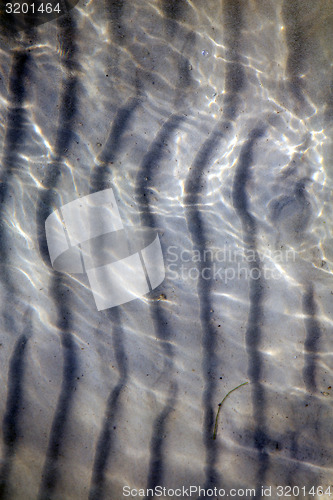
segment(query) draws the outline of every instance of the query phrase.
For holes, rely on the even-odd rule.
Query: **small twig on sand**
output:
[[[218,423],[218,419],[219,413],[221,409],[222,405],[229,395],[236,390],[241,387],[249,383],[247,382],[246,382],[239,385],[233,389],[229,391],[225,397],[223,399],[218,405],[219,408],[218,409],[215,421],[215,425],[214,430],[213,439],[216,439],[217,427]]]

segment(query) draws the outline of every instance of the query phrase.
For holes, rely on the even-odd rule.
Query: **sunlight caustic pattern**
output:
[[[250,498],[263,499],[263,487],[300,487],[304,499],[320,499],[332,482],[332,366],[333,288],[332,49],[333,3],[328,0],[104,0],[80,1],[63,16],[21,31],[15,18],[0,15],[0,132],[1,172],[0,195],[1,299],[0,498],[14,500],[102,500],[123,498],[124,486],[137,491],[165,487],[171,491],[160,498],[177,498],[171,490],[196,485],[206,491],[192,495],[197,500],[207,500],[211,489],[251,488]],[[104,267],[135,256],[136,261],[117,269],[116,284]],[[220,402],[234,387],[249,382],[225,401],[214,440],[214,425]],[[149,273],[149,262],[161,271],[155,281]],[[109,201],[100,205],[98,199],[107,196]]]

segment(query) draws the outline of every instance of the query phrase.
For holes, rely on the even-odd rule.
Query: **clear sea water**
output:
[[[80,1],[68,16],[13,36],[2,22],[0,41],[1,258],[0,293],[1,300],[0,497],[16,500],[72,499],[121,500],[126,485],[137,490],[160,486],[171,490],[192,485],[208,489],[255,488],[256,495],[237,493],[239,498],[261,498],[261,486],[272,487],[272,498],[278,498],[278,487],[299,486],[287,498],[328,499],[333,495],[332,442],[333,221],[332,216],[332,34],[333,10],[331,1],[284,0],[104,1]],[[146,296],[109,310],[97,311],[86,276],[53,271],[45,239],[46,216],[69,201],[112,187],[123,221],[130,226],[150,226],[159,231],[167,276],[161,285]],[[230,390],[245,382],[249,382],[229,395],[219,411],[216,440],[213,436],[218,405]],[[192,498],[223,498],[207,494]],[[160,498],[177,498],[171,491]]]

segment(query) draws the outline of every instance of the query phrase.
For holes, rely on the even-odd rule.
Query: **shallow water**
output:
[[[14,36],[2,25],[0,98],[1,102],[1,344],[1,499],[121,499],[124,485],[138,490],[160,486],[172,489],[193,486],[222,489],[254,488],[257,494],[237,492],[238,497],[262,499],[261,486],[272,487],[271,498],[278,498],[278,485],[304,487],[299,497],[296,490],[288,498],[329,499],[333,495],[332,444],[332,240],[332,4],[328,1],[166,1],[100,2],[80,2],[67,16]],[[80,197],[112,187],[122,220],[129,226],[147,226],[159,230],[167,277],[161,285],[144,297],[98,312],[86,275],[57,272],[51,266],[45,233],[45,220],[54,210]],[[216,439],[212,439],[218,405],[229,391],[244,382],[249,382],[226,398],[219,415]],[[208,493],[192,498],[216,498]],[[162,498],[177,498],[171,491]]]

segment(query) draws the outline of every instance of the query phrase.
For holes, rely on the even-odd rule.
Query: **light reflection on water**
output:
[[[331,418],[332,348],[330,337],[332,325],[332,191],[329,59],[333,55],[327,39],[332,7],[317,1],[295,14],[280,2],[250,2],[238,9],[238,2],[205,2],[205,8],[190,2],[176,21],[163,10],[163,2],[125,2],[120,23],[110,24],[102,6],[93,1],[73,9],[71,35],[54,22],[39,27],[34,33],[3,41],[0,88],[1,99],[2,203],[1,213],[2,277],[1,414],[9,413],[10,363],[17,339],[28,328],[20,411],[11,413],[19,432],[8,442],[5,423],[2,444],[3,462],[8,449],[14,450],[6,485],[10,499],[37,498],[42,474],[58,473],[50,492],[54,498],[87,498],[94,481],[97,453],[101,449],[99,480],[106,499],[120,497],[123,484],[143,488],[156,482],[171,487],[194,484],[221,484],[224,488],[277,484],[328,484],[332,476]],[[142,225],[148,214],[159,232],[166,263],[171,245],[191,256],[199,236],[201,248],[246,250],[249,238],[234,199],[236,173],[242,160],[249,165],[242,179],[245,189],[243,217],[252,216],[256,251],[269,256],[259,266],[276,270],[280,279],[260,279],[261,293],[251,278],[198,280],[197,275],[173,278],[168,270],[165,282],[148,296],[110,311],[97,312],[86,277],[55,274],[43,250],[39,216],[90,192],[95,178],[114,189],[122,218],[129,225]],[[207,426],[224,394],[247,379],[251,383],[232,395],[223,409],[216,444],[209,441]],[[28,75],[16,75],[13,58],[21,50],[29,50]],[[71,333],[75,363],[66,371],[66,353],[71,349],[61,344],[64,333]],[[296,258],[277,262],[271,257],[273,250],[293,251]],[[301,24],[304,46],[298,55],[293,25]],[[252,130],[263,129],[250,150],[245,150]],[[189,217],[198,211],[201,223],[193,231]],[[249,339],[252,325],[259,334],[255,345]],[[186,263],[197,270],[214,263]],[[204,335],[211,329],[215,331],[213,346]],[[236,269],[236,262],[222,262],[223,269]],[[23,103],[15,82],[26,88]],[[202,167],[202,173],[189,182],[192,173]],[[212,400],[205,398],[211,380]],[[31,328],[27,319],[26,310],[31,310]],[[258,372],[249,366],[257,359]],[[51,435],[56,451],[50,450]]]

